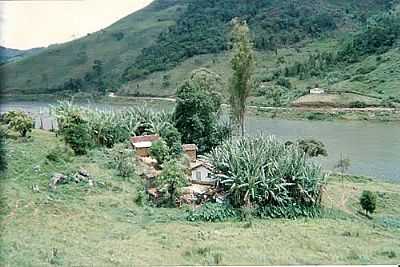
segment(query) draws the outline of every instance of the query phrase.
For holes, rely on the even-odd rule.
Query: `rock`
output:
[[[40,191],[39,186],[35,184],[33,185],[32,186],[32,191],[35,193],[39,193]]]
[[[91,176],[90,175],[88,171],[84,169],[81,168],[78,172],[78,174],[82,176],[87,178]]]
[[[54,173],[52,177],[49,182],[49,187],[52,189],[56,189],[56,186],[59,184],[63,184],[67,183],[67,177],[65,175],[58,173]]]
[[[40,172],[41,170],[40,165],[37,165],[33,167],[33,171],[36,172]]]

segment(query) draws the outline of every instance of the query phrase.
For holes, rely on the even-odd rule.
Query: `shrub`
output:
[[[238,212],[234,209],[233,208],[226,205],[225,204],[213,203],[208,202],[200,207],[200,208],[194,210],[190,210],[187,216],[187,220],[190,221],[197,221],[216,222],[220,222],[225,221],[232,218],[237,218],[238,216]]]
[[[299,147],[307,156],[312,157],[324,156],[327,157],[328,155],[328,153],[326,149],[324,144],[320,141],[313,139],[305,139],[301,140],[298,140],[297,142]]]
[[[59,146],[57,146],[51,150],[49,152],[46,156],[46,157],[49,161],[58,162],[71,162],[74,152],[70,147],[58,145]]]
[[[176,201],[180,194],[179,190],[188,184],[188,180],[183,167],[179,163],[174,160],[170,160],[163,165],[163,169],[160,176],[157,179],[157,183],[160,190],[163,194],[165,200],[164,204],[168,206],[172,206],[172,207],[176,206]]]
[[[354,101],[350,103],[349,106],[351,108],[367,108],[368,106],[365,102],[361,101]]]
[[[150,154],[153,158],[157,160],[158,164],[163,164],[165,160],[167,160],[169,157],[169,149],[165,141],[161,139],[155,142],[153,142],[150,148]]]
[[[292,85],[289,79],[281,78],[275,83],[278,85],[284,87],[288,89],[291,89],[292,87]]]
[[[305,115],[306,119],[311,120],[324,120],[326,119],[326,115],[324,113],[320,112],[306,112]]]
[[[82,118],[80,114],[73,114],[69,119],[63,126],[60,132],[63,136],[66,143],[71,146],[74,151],[76,155],[82,155],[86,154],[88,149],[92,146],[92,140],[90,134],[88,125],[86,121]]]
[[[360,198],[360,203],[361,207],[365,210],[366,214],[366,215],[371,214],[375,211],[377,198],[376,194],[370,191],[363,191],[363,192]]]
[[[34,122],[32,118],[27,115],[26,113],[17,111],[11,111],[6,113],[3,117],[4,122],[8,124],[9,128],[13,129],[19,133],[21,137],[26,137],[28,132],[31,132],[34,126]]]
[[[220,146],[214,149],[206,156],[214,167],[214,174],[218,179],[219,183],[227,193],[227,198],[234,207],[245,207],[265,206],[284,207],[290,205],[295,205],[307,207],[312,207],[319,206],[321,199],[321,190],[325,180],[325,176],[322,172],[320,167],[312,163],[307,163],[305,155],[297,145],[287,146],[273,137],[253,137],[227,141]]]
[[[136,166],[134,160],[135,158],[133,149],[129,149],[126,144],[119,144],[114,146],[114,147],[111,151],[111,158],[112,156],[111,166],[117,170],[118,171],[118,175],[122,177],[128,177],[132,176],[135,172]]]

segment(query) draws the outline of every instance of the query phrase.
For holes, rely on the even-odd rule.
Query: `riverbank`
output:
[[[339,121],[381,121],[385,122],[392,121],[400,121],[400,108],[329,108],[331,107],[321,108],[277,107],[271,107],[248,105],[248,112],[249,115],[273,119],[298,120]],[[78,103],[88,103],[105,105],[128,106],[140,102],[156,109],[172,109],[175,104],[176,99],[172,97],[146,97],[124,96],[119,96],[115,95],[94,97],[86,95],[77,95],[73,97],[44,95],[26,95],[24,96],[3,96],[0,104],[6,104],[9,102],[27,102],[31,101],[36,102],[43,102],[44,100],[55,103],[59,100],[65,100],[74,101]],[[229,107],[226,103],[223,106],[224,110],[228,111]]]
[[[56,264],[69,266],[74,265],[184,265],[203,264],[242,265],[333,264],[397,264],[400,260],[400,185],[361,177],[347,176],[343,178],[335,176],[329,178],[323,197],[325,211],[320,218],[312,219],[299,218],[295,220],[274,219],[264,220],[255,219],[250,222],[230,221],[219,223],[190,223],[186,221],[186,209],[192,208],[168,209],[137,205],[134,201],[138,194],[136,190],[140,178],[127,181],[117,176],[115,171],[107,167],[107,160],[102,150],[94,150],[85,156],[75,157],[69,162],[51,162],[46,159],[46,154],[62,142],[52,133],[34,129],[31,139],[25,140],[16,137],[7,140],[9,170],[2,179],[1,218],[1,237],[0,265],[11,266],[31,266]],[[95,179],[97,185],[93,187],[76,183],[57,186],[55,191],[48,191],[49,178],[56,172],[70,172],[81,168],[86,169]],[[360,211],[358,199],[363,190],[371,190],[378,194],[378,207],[372,219],[365,218]]]
[[[388,108],[285,108],[263,107],[252,106],[250,109],[250,113],[258,116],[274,119],[299,120],[339,121],[380,121],[384,122],[395,121],[400,121],[400,109]]]

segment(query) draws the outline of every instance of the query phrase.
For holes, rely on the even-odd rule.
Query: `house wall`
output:
[[[191,178],[193,182],[206,183],[213,183],[214,181],[214,179],[207,176],[212,173],[206,168],[202,166],[201,166],[197,168],[193,170],[192,169],[192,174]],[[198,172],[199,172],[201,176],[199,180],[198,178]]]
[[[187,150],[189,151],[185,151],[185,154],[189,157],[192,162],[195,162],[197,158],[197,154],[195,150]]]

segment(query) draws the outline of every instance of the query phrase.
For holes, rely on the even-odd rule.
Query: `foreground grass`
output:
[[[356,264],[399,263],[400,256],[400,185],[350,177],[341,178],[331,177],[324,195],[324,204],[327,210],[322,217],[317,219],[277,220],[254,220],[250,223],[233,221],[222,223],[190,223],[185,221],[185,211],[177,209],[159,209],[135,205],[136,185],[137,181],[129,182],[115,175],[114,171],[107,168],[103,153],[95,150],[87,156],[76,158],[70,163],[50,163],[45,158],[47,152],[59,142],[53,133],[34,131],[32,141],[8,140],[9,171],[2,179],[0,265],[11,266],[82,265],[105,266],[116,265],[241,264]],[[59,186],[55,192],[48,191],[47,184],[53,172],[70,172],[81,167],[87,169],[98,181],[96,187],[73,184]],[[378,192],[378,209],[372,220],[368,219],[359,212],[358,197],[366,189]],[[31,188],[36,184],[41,192],[34,193]]]

